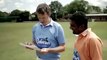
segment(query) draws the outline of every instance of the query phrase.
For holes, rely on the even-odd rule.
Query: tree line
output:
[[[91,14],[95,13],[99,14],[100,13],[107,13],[107,5],[106,8],[101,9],[99,6],[90,5],[88,1],[82,0],[75,0],[71,2],[71,3],[64,6],[62,6],[62,4],[60,2],[56,1],[52,1],[51,4],[49,4],[50,7],[52,12],[51,16],[53,20],[58,20],[59,19],[60,21],[60,18],[67,19],[68,17],[68,15],[72,14],[77,11],[81,11],[87,14],[88,14],[92,13]],[[35,12],[33,13],[28,12],[30,11],[23,11],[16,9],[12,11],[11,12],[11,13],[4,12],[0,11],[0,22],[10,22],[14,21],[16,22],[31,21],[38,21],[38,20],[37,16]]]

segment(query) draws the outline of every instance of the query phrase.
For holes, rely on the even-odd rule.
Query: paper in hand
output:
[[[41,49],[34,45],[29,45],[22,43],[19,44],[24,47],[30,47],[28,48],[32,47],[30,48],[34,47],[35,49],[33,50],[38,50],[39,51]]]

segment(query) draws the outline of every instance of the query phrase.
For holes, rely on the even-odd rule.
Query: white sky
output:
[[[38,4],[43,3],[45,3],[50,4],[51,2],[52,1],[56,1],[56,0],[0,0],[0,9],[1,11],[5,11],[10,12],[15,9],[23,10],[27,10],[31,12],[31,13],[34,12],[35,12],[36,8],[38,5]],[[91,5],[100,6],[101,8],[107,6],[107,0],[85,0],[88,1]],[[74,0],[57,0],[58,1],[64,6],[67,4],[68,4]]]

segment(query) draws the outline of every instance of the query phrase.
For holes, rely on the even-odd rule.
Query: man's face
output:
[[[79,26],[77,26],[77,24],[73,21],[71,21],[70,24],[70,29],[72,29],[74,35],[75,34],[79,34],[80,33],[79,30]]]
[[[37,16],[40,22],[43,23],[44,23],[48,20],[49,16],[47,13],[41,14],[37,13]]]

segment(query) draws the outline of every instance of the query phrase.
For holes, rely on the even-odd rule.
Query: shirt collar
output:
[[[45,26],[41,23],[40,22],[40,26],[46,27],[49,26],[53,26],[53,21],[50,17],[51,22]]]
[[[88,28],[80,34],[78,35],[86,36],[87,35],[90,30],[91,32],[91,28]]]

